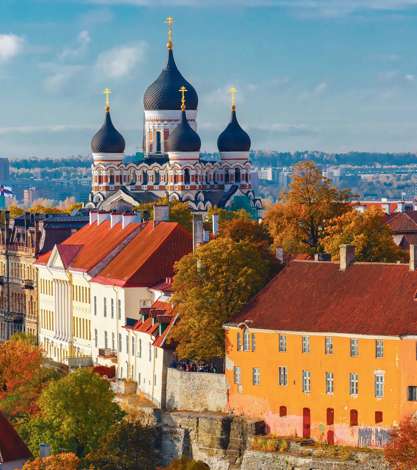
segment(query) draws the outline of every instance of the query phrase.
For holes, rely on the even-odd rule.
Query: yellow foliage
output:
[[[80,462],[79,458],[73,453],[61,453],[42,458],[38,458],[34,460],[23,465],[22,470],[76,470],[79,468]]]

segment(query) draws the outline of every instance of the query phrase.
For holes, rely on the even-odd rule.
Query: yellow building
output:
[[[417,281],[415,247],[411,247],[411,264],[353,263],[352,247],[342,246],[340,264],[316,261],[292,261],[264,288],[232,322],[226,325],[226,373],[229,389],[229,407],[233,412],[265,421],[268,431],[277,435],[302,436],[338,444],[381,447],[387,442],[389,429],[399,424],[402,418],[417,411]]]

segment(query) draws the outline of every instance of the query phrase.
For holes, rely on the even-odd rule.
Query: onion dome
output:
[[[106,96],[106,112],[104,124],[94,136],[91,142],[91,148],[93,153],[124,153],[125,147],[125,141],[123,137],[114,126],[111,119],[110,112],[109,95],[111,92],[107,87],[104,92]]]
[[[233,107],[232,111],[231,120],[224,131],[219,135],[217,143],[218,148],[219,152],[247,152],[250,150],[251,142],[249,135],[241,128],[237,119],[235,107]]]
[[[180,124],[176,127],[170,135],[167,142],[168,152],[199,152],[201,147],[201,140],[199,136],[192,128],[189,124],[186,117],[185,108],[182,111]]]

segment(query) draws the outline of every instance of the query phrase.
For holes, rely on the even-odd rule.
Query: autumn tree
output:
[[[397,246],[393,240],[391,229],[385,222],[385,214],[378,208],[371,208],[362,213],[352,210],[330,221],[326,228],[326,234],[322,241],[322,244],[326,252],[330,253],[334,259],[338,259],[339,255],[339,248],[341,244],[352,244],[355,248],[355,257],[358,261],[381,262],[393,262],[406,260],[407,254]]]
[[[16,335],[4,343],[0,343],[0,408],[7,417],[14,420],[27,414],[33,414],[37,409],[36,401],[40,394],[44,383],[47,379],[48,371],[42,369],[42,350],[32,342],[30,338],[24,335]]]
[[[385,458],[392,468],[396,470],[413,470],[417,468],[417,422],[415,418],[411,417],[406,417],[400,424],[399,428],[394,428],[391,432],[391,438],[384,450]]]
[[[239,311],[246,302],[261,288],[265,285],[271,274],[271,265],[254,246],[246,241],[236,242],[228,238],[218,238],[197,248],[195,252],[185,256],[175,266],[176,272],[173,285],[174,292],[173,301],[180,318],[173,330],[173,337],[177,344],[177,354],[182,358],[187,358],[195,360],[207,360],[224,354],[224,333],[222,328],[223,324]]]
[[[184,457],[175,460],[161,470],[210,470],[210,467],[205,463],[201,461],[197,461]]]
[[[331,219],[341,215],[349,210],[347,202],[351,196],[350,190],[338,190],[330,181],[322,175],[321,171],[313,162],[305,161],[295,165],[292,174],[292,180],[289,190],[281,195],[281,201],[268,210],[265,217],[265,221],[268,225],[275,246],[282,246],[288,253],[316,253],[322,251],[322,242],[327,225]]]
[[[152,470],[156,468],[157,455],[155,450],[156,446],[156,434],[154,428],[144,426],[136,421],[130,421],[124,420],[115,424],[106,435],[104,435],[97,449],[86,456],[86,463],[97,469],[104,470],[135,470],[139,469],[144,470]]]
[[[54,453],[63,449],[76,453],[80,458],[96,449],[102,437],[107,434],[112,426],[123,418],[124,413],[114,401],[114,395],[108,382],[88,369],[80,369],[56,381],[49,383],[42,393],[38,401],[40,411],[38,415],[33,418],[19,430],[34,454],[37,454],[40,442],[49,443]]]
[[[22,468],[22,470],[75,470],[79,469],[80,463],[80,459],[73,453],[61,453],[42,458],[37,458],[30,462],[25,463]]]
[[[143,215],[147,214],[150,219],[153,219],[154,207],[156,205],[169,205],[169,221],[176,222],[183,226],[187,230],[191,232],[192,230],[192,214],[190,209],[187,203],[175,200],[170,202],[167,197],[163,197],[158,200],[153,202],[143,203],[135,206],[134,211],[139,212]]]

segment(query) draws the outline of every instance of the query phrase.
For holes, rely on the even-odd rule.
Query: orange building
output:
[[[229,409],[235,413],[264,420],[269,432],[276,435],[299,436],[336,444],[381,447],[389,438],[388,430],[399,423],[402,418],[417,411],[417,246],[410,246],[411,264],[354,263],[353,246],[341,246],[341,263],[292,260],[226,327],[226,374],[229,390]]]

